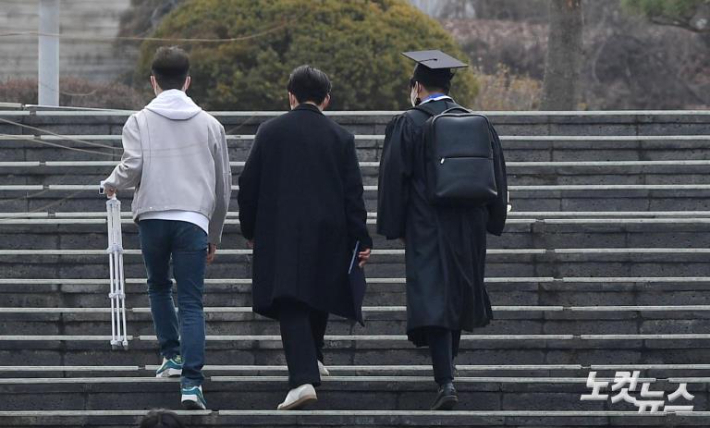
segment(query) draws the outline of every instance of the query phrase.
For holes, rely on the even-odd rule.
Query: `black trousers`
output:
[[[320,376],[318,366],[318,361],[323,362],[323,355],[324,337],[328,320],[329,313],[315,310],[300,302],[292,300],[281,300],[279,304],[279,318],[282,341],[289,373],[289,382],[291,389],[305,384],[320,385]]]
[[[435,380],[440,386],[446,383],[454,381],[454,359],[458,353],[461,335],[461,331],[454,331],[438,327],[429,327],[427,330],[427,337],[431,355]]]

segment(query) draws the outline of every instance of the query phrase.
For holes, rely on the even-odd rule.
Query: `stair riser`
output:
[[[696,171],[707,167],[688,167],[678,166],[662,170],[637,173],[631,171],[620,173],[610,172],[606,170],[590,171],[578,171],[570,168],[567,173],[560,173],[554,169],[530,168],[524,172],[516,168],[509,168],[508,175],[508,186],[550,185],[664,185],[703,184],[707,183],[707,175],[702,171]],[[5,168],[0,168],[0,181],[4,185],[39,185],[70,184],[95,184],[106,178],[112,172],[110,168],[100,173],[88,174],[90,173],[75,174],[78,168],[68,169],[54,173],[36,173],[32,168],[23,172],[17,171],[9,171]],[[363,185],[368,186],[374,186],[378,184],[378,177],[376,168],[363,168]],[[237,183],[238,177],[235,170],[233,182]]]
[[[157,407],[174,408],[179,401],[179,390],[176,382],[157,385],[144,383],[103,385],[34,385],[0,386],[0,395],[7,410],[38,410],[50,407],[54,409],[104,409],[123,410],[148,409]],[[534,384],[520,385],[500,383],[484,383],[478,384],[458,383],[460,403],[456,410],[527,410],[532,406],[540,410],[638,410],[625,402],[613,405],[609,402],[582,402],[579,397],[590,392],[584,385],[564,385]],[[310,410],[426,410],[434,399],[436,386],[432,379],[431,383],[423,382],[416,384],[406,383],[349,385],[324,383],[318,391],[320,400]],[[287,383],[283,381],[264,384],[249,382],[207,382],[204,387],[206,400],[213,409],[272,410],[283,400],[288,389]],[[708,393],[698,387],[690,387],[688,391],[696,396],[692,401],[696,411],[706,410]],[[43,399],[29,403],[28,396],[41,393]],[[667,393],[672,393],[674,388],[666,384]]]
[[[587,428],[591,427],[608,428],[622,426],[632,428],[683,426],[684,427],[706,427],[707,423],[703,417],[689,416],[684,417],[672,415],[663,416],[645,415],[640,418],[636,415],[618,416],[603,416],[579,414],[568,416],[515,416],[481,415],[464,413],[453,416],[425,416],[375,415],[312,416],[304,417],[297,413],[293,415],[258,416],[250,415],[193,417],[181,416],[189,428],[203,428],[220,427],[231,428],[238,427],[320,428],[327,427],[349,428],[360,427],[399,428],[403,426],[421,427],[456,428],[482,427],[491,428],[542,428],[556,427],[565,428]],[[43,428],[66,427],[134,428],[140,424],[141,416],[104,416],[54,417],[24,416],[22,417],[3,417],[0,421],[6,428]]]
[[[607,224],[593,223],[569,224],[539,223],[511,223],[506,228],[506,232],[501,237],[487,236],[488,249],[579,248],[650,248],[654,247],[671,248],[707,248],[707,237],[710,232],[710,223],[672,224],[673,220],[663,223],[633,223],[629,224],[617,223],[610,219]],[[105,249],[107,242],[106,224],[74,225],[54,225],[46,224],[20,225],[4,224],[0,219],[0,249],[35,249]],[[246,241],[242,236],[238,224],[227,224],[223,233],[221,248],[234,249],[247,249]],[[124,249],[139,249],[140,245],[136,224],[125,222],[122,226]],[[374,249],[404,249],[400,240],[387,240],[376,233],[376,226],[372,223],[369,228],[374,241]]]
[[[502,314],[484,329],[477,329],[475,334],[490,335],[534,334],[607,334],[612,331],[616,334],[688,334],[710,331],[710,315],[706,312],[703,319],[694,319],[691,313],[666,319],[634,318],[634,313],[628,314],[629,319],[611,319],[600,314],[596,319],[581,320],[572,318],[567,320],[511,319],[508,313]],[[2,327],[0,334],[13,335],[103,335],[111,331],[109,314],[86,316],[69,315],[65,316],[12,315],[2,314],[0,320]],[[243,316],[218,316],[208,313],[206,319],[208,335],[278,335],[280,330],[277,322],[256,318],[248,313]],[[405,314],[387,319],[376,316],[366,316],[366,326],[352,325],[348,322],[333,318],[329,324],[327,333],[335,335],[359,335],[376,334],[397,335],[406,333],[407,324]],[[130,313],[128,317],[128,328],[131,335],[154,335],[155,331],[150,316],[136,316]]]
[[[659,135],[702,134],[710,120],[706,114],[690,111],[680,114],[676,112],[630,111],[623,113],[596,114],[592,113],[546,114],[528,113],[490,112],[486,115],[501,135]],[[122,128],[131,113],[103,114],[95,115],[90,112],[66,113],[61,115],[46,112],[22,116],[7,115],[7,119],[29,125],[38,126],[53,132],[67,134],[80,128],[84,134],[113,134],[120,135]],[[365,134],[383,134],[387,125],[397,112],[373,113],[368,111],[334,112],[328,111],[328,117],[353,132]],[[285,112],[212,112],[225,128],[228,135],[237,132],[243,134],[253,134],[261,123],[280,115]],[[17,133],[21,130],[12,124],[1,124],[0,129],[3,133]]]
[[[494,306],[524,305],[563,306],[591,306],[637,305],[646,306],[669,305],[710,305],[709,287],[672,285],[664,287],[652,284],[635,288],[602,283],[592,291],[585,291],[584,287],[572,284],[562,288],[545,286],[539,290],[513,286],[503,287],[496,283],[487,283],[487,289]],[[75,307],[79,308],[108,307],[108,283],[104,286],[61,286],[62,292],[53,286],[1,286],[0,307]],[[250,307],[252,302],[251,293],[246,286],[238,290],[230,291],[213,284],[207,284],[204,299],[205,307]],[[406,299],[403,284],[369,284],[364,306],[406,306]],[[127,307],[132,308],[150,306],[144,285],[130,284],[128,288]],[[599,317],[598,312],[568,312],[567,316],[581,319]],[[653,316],[675,318],[680,316],[674,311],[665,313],[653,313]],[[697,312],[690,316],[696,318],[705,318],[707,312]],[[547,313],[547,317],[563,316],[556,313]],[[644,312],[645,316],[650,317],[649,312]]]
[[[646,341],[635,340],[591,341],[531,341],[510,340],[506,341],[464,341],[457,360],[457,364],[616,364],[655,363],[696,364],[710,360],[710,344],[706,341],[676,341],[668,340]],[[0,342],[0,355],[5,365],[124,365],[128,363],[136,365],[153,365],[159,362],[158,342],[132,341],[130,351],[111,351],[109,340],[83,343],[75,342]],[[347,349],[339,342],[328,342],[325,349],[326,363],[332,365],[376,365],[431,364],[428,349],[418,349],[409,343],[388,341],[373,345],[358,343],[357,349],[353,348],[351,342],[347,342]],[[252,341],[208,342],[206,363],[213,365],[284,365],[284,358],[280,343],[275,341],[256,344]]]
[[[612,208],[617,211],[710,211],[710,200],[704,196],[707,190],[689,191],[653,191],[649,194],[648,190],[634,191],[608,191],[590,190],[585,193],[563,192],[538,191],[523,192],[519,191],[511,193],[511,201],[515,210],[519,212],[528,211],[608,211]],[[29,212],[38,211],[45,212],[49,210],[56,212],[96,212],[106,210],[104,200],[99,197],[98,192],[86,191],[69,199],[62,200],[70,195],[70,192],[49,192],[55,195],[47,197],[47,193],[40,195],[40,191],[34,192],[0,192],[0,202],[3,212]],[[377,211],[376,192],[365,192],[365,206],[370,213]],[[122,211],[130,212],[129,198],[121,194]],[[236,198],[237,192],[233,192],[234,197],[230,205],[230,210],[238,210]],[[30,199],[24,198],[30,194]]]
[[[600,255],[581,254],[577,255],[546,255],[536,256],[514,255],[495,255],[488,255],[486,274],[491,277],[500,277],[504,276],[521,277],[543,276],[552,277],[665,276],[710,276],[710,265],[703,258],[705,254],[660,254],[656,255],[642,254],[620,255],[616,254]],[[109,278],[107,256],[3,256],[0,260],[0,270],[6,278]],[[208,268],[208,278],[249,278],[251,274],[251,266],[244,256],[224,256]],[[380,256],[367,266],[367,275],[373,278],[386,277],[403,277],[405,273],[403,261],[389,261],[386,256]],[[145,268],[138,254],[125,258],[125,274],[127,278],[139,278],[145,276]]]
[[[516,190],[511,193],[511,202],[516,212],[539,211],[608,211],[613,210],[622,211],[710,211],[710,199],[705,197],[707,190],[645,190],[613,191],[603,190],[569,191],[524,191]],[[3,212],[25,212],[38,211],[45,212],[49,210],[56,212],[99,212],[105,210],[105,200],[98,195],[98,185],[96,192],[84,191],[67,199],[72,192],[61,191],[13,192],[0,192],[0,202]],[[368,190],[365,194],[365,205],[368,211],[373,212],[377,210],[376,192]],[[130,213],[130,194],[121,194],[122,210]],[[230,210],[238,210],[235,190],[230,206]]]
[[[625,161],[690,160],[707,160],[710,154],[706,140],[673,141],[672,139],[657,141],[513,141],[504,136],[502,144],[507,162],[573,161]],[[81,138],[81,140],[111,148],[97,146],[70,141],[50,141],[51,144],[59,144],[70,149],[48,146],[38,142],[16,141],[1,141],[0,162],[37,161],[119,161],[123,150],[120,140],[94,140]],[[358,159],[362,162],[370,162],[379,161],[382,153],[383,142],[381,138],[376,139],[364,138],[356,140]],[[253,139],[235,140],[228,140],[230,162],[243,162],[247,160],[253,143]],[[700,135],[708,133],[705,129]]]

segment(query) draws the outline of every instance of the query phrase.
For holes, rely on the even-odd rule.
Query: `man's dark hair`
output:
[[[428,92],[433,93],[442,93],[448,95],[450,91],[450,87],[443,87],[442,85],[438,86],[435,86],[430,83],[428,84],[424,82],[418,80],[413,77],[410,80],[410,89],[414,87],[417,82],[421,84]]]
[[[157,49],[152,62],[151,69],[153,75],[162,90],[181,89],[185,83],[187,77],[189,73],[190,64],[188,54],[183,49],[174,46],[172,47],[161,47]]]
[[[320,70],[308,65],[303,65],[296,68],[290,75],[287,88],[289,92],[295,96],[299,103],[312,102],[320,105],[331,92],[331,84],[330,80],[326,74]]]
[[[169,410],[161,409],[157,409],[155,410],[151,410],[142,420],[140,424],[140,428],[186,428],[186,427],[179,418],[177,414]]]
[[[416,65],[413,75],[409,82],[412,88],[417,81],[429,92],[438,92],[448,94],[451,87],[451,80],[453,79],[454,75],[450,69],[439,69],[433,70],[421,65]]]

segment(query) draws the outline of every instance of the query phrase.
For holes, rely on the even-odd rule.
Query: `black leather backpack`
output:
[[[429,202],[434,205],[463,206],[473,206],[486,205],[497,197],[497,190],[493,154],[493,138],[488,120],[485,116],[474,114],[462,107],[453,107],[439,114],[424,104],[415,108],[431,116],[424,125],[423,134],[426,157],[426,183]]]

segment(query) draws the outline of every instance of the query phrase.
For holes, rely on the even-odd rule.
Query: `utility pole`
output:
[[[39,0],[38,74],[38,105],[59,106],[59,37],[60,27],[59,20],[60,0]]]

